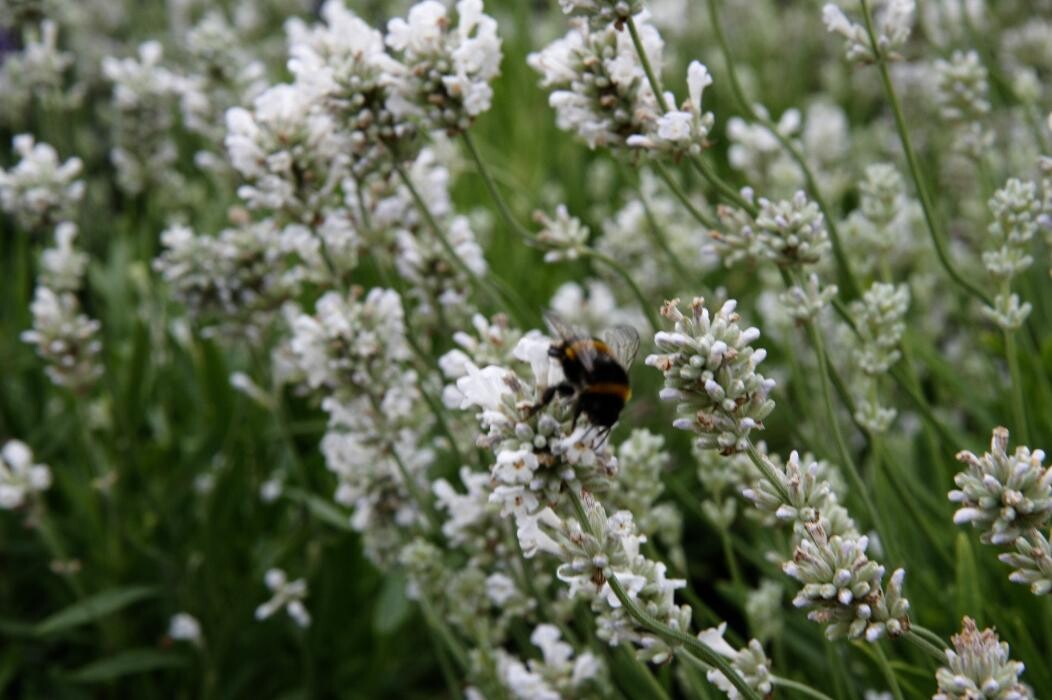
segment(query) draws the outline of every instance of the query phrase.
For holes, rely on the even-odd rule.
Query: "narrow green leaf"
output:
[[[331,503],[318,496],[303,491],[297,488],[288,488],[285,493],[289,498],[305,506],[314,516],[338,529],[349,532],[353,531],[350,522],[350,516],[342,511]]]
[[[88,597],[48,617],[36,625],[35,634],[39,636],[48,635],[67,630],[88,622],[99,619],[141,600],[156,595],[156,588],[141,586],[126,587],[110,589]]]
[[[140,648],[127,650],[111,656],[90,663],[68,674],[69,679],[78,682],[86,683],[103,682],[130,675],[164,669],[186,666],[186,659],[170,652],[163,652],[150,648]]]
[[[980,622],[983,618],[982,607],[982,598],[979,578],[974,555],[970,542],[968,534],[959,531],[956,540],[956,551],[957,619],[967,615]]]
[[[405,595],[405,588],[406,582],[404,576],[389,576],[385,579],[377,600],[373,621],[375,631],[380,634],[387,634],[397,629],[408,617],[410,610],[409,602]]]

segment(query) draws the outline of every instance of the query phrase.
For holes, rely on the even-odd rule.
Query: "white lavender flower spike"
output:
[[[749,345],[761,335],[756,328],[742,329],[739,324],[740,317],[735,311],[736,301],[728,301],[712,316],[705,307],[703,298],[695,298],[690,305],[691,314],[689,318],[680,311],[678,298],[662,306],[662,315],[674,323],[673,332],[660,332],[655,335],[655,345],[660,352],[646,357],[646,363],[664,373],[665,387],[661,393],[662,398],[676,403],[679,417],[674,423],[675,427],[697,433],[700,446],[728,454],[746,450],[751,431],[763,429],[763,420],[774,409],[774,401],[767,397],[775,383],[757,372],[757,368],[766,356],[766,351]]]
[[[1004,427],[994,428],[989,451],[980,457],[969,451],[961,451],[955,457],[968,468],[954,476],[958,489],[949,492],[949,498],[960,506],[953,517],[956,524],[970,523],[982,531],[981,538],[983,542],[998,545],[1011,544],[1032,529],[1043,527],[1052,515],[1052,468],[1042,465],[1045,455],[1042,450],[1031,451],[1027,446],[1018,446],[1012,455],[1007,452],[1009,433]]]
[[[1036,697],[1031,689],[1018,679],[1024,670],[1024,664],[1009,659],[1009,644],[1000,641],[994,629],[979,630],[974,620],[965,616],[962,625],[962,631],[952,637],[953,650],[945,649],[947,666],[941,667],[936,671],[938,690],[932,700],[969,700],[987,698],[1002,700],[1028,700]]]
[[[21,134],[13,138],[13,148],[20,158],[18,164],[7,170],[0,168],[0,208],[15,218],[21,227],[30,233],[38,232],[72,217],[84,193],[84,182],[79,179],[83,166],[79,158],[73,157],[64,162],[60,161],[57,151],[48,143],[36,142],[32,134]]]
[[[17,440],[8,440],[0,451],[0,509],[11,510],[22,506],[26,499],[34,494],[41,493],[49,488],[52,482],[51,472],[47,465],[34,463],[32,451],[25,443]]]

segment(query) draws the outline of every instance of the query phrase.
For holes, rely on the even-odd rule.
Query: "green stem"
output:
[[[654,675],[644,663],[636,657],[634,650],[628,642],[624,642],[621,646],[622,652],[630,658],[637,671],[637,675],[643,679],[649,690],[647,697],[656,698],[662,700],[669,700],[669,696],[665,690]]]
[[[732,545],[729,534],[725,528],[719,528],[719,534],[726,562],[728,567],[732,582],[736,588],[742,589],[745,585]]]
[[[962,276],[950,260],[943,235],[936,218],[934,205],[923,176],[907,128],[899,100],[891,80],[886,58],[879,46],[873,25],[873,21],[867,0],[860,0],[865,26],[876,61],[884,91],[890,105],[900,140],[921,204],[928,231],[940,263],[950,278],[968,294],[990,307],[991,302],[985,293]]]
[[[792,690],[806,696],[820,700],[833,700],[831,697],[814,688],[798,682],[779,676],[772,676],[771,680],[774,685]]]
[[[779,132],[772,120],[756,112],[746,97],[737,75],[736,69],[719,15],[720,0],[708,0],[710,22],[722,53],[732,91],[742,110],[748,118],[764,125],[802,170],[808,190],[822,212],[824,217],[839,275],[839,282],[850,298],[858,297],[861,293],[861,288],[853,272],[843,247],[832,211],[818,188],[817,182],[809,165],[798,148],[787,138]]]
[[[933,633],[918,625],[912,624],[910,630],[904,635],[906,639],[913,643],[939,663],[945,663],[946,659],[944,651],[945,643]],[[930,638],[934,638],[939,644],[934,643]]]
[[[904,700],[903,696],[893,669],[891,667],[881,644],[879,643],[872,644],[881,669],[887,681],[895,700]]]
[[[778,476],[771,464],[763,455],[761,455],[753,443],[750,440],[747,447],[747,453],[753,463],[761,472],[778,493],[779,497],[783,502],[787,503],[791,500],[783,479]]]
[[[441,523],[430,499],[425,497],[419,486],[412,477],[393,444],[387,444],[387,450],[394,460],[405,485],[411,496],[425,516],[430,527],[437,532],[441,532]]]
[[[502,217],[511,230],[526,241],[531,242],[534,237],[512,214],[504,198],[497,188],[494,180],[480,155],[469,130],[464,130],[461,135],[468,151],[475,163],[478,173],[482,178],[491,197],[495,202]]]
[[[580,251],[583,256],[591,258],[605,265],[621,277],[637,300],[653,331],[657,333],[662,328],[653,309],[653,305],[647,298],[628,272],[618,262],[606,255],[592,248],[585,248]]]
[[[422,596],[419,601],[421,610],[428,625],[441,639],[457,664],[462,671],[466,671],[470,666],[467,653],[445,624],[438,618],[426,597]]]
[[[434,634],[430,635],[441,672],[451,697],[457,700],[463,700],[463,695],[460,688],[460,684],[452,667],[447,649],[440,643]]]
[[[752,700],[760,700],[758,694],[733,668],[729,662],[694,636],[665,625],[640,608],[634,600],[627,595],[616,575],[612,570],[608,570],[608,584],[630,617],[643,628],[660,637],[670,644],[686,646],[686,651],[723,673],[745,699]],[[596,533],[592,532],[591,527],[579,495],[573,487],[568,485],[566,489],[569,495],[577,517],[582,528],[594,537]]]
[[[1023,379],[1019,362],[1019,349],[1015,339],[1015,331],[1005,330],[1004,335],[1005,352],[1011,380],[1011,389],[1012,407],[1015,429],[1020,435],[1022,444],[1029,444],[1029,430],[1027,422],[1026,407],[1023,390]]]
[[[888,531],[885,527],[862,479],[857,466],[849,451],[839,424],[839,420],[833,405],[829,374],[829,363],[821,333],[812,320],[807,324],[812,344],[818,359],[819,367],[819,375],[822,391],[822,399],[829,424],[840,459],[851,482],[852,488],[860,497],[873,526],[878,530],[889,554],[895,559]]]
[[[690,288],[693,284],[690,274],[672,249],[662,228],[659,224],[641,189],[639,193],[639,199],[648,223],[647,228],[654,242],[662,251],[667,258],[670,265],[675,273],[680,285],[685,289]],[[711,296],[707,292],[702,296]]]
[[[695,220],[703,226],[710,229],[719,229],[719,223],[702,212],[690,201],[689,197],[678,184],[665,167],[660,161],[654,160],[651,164],[665,183],[668,188],[673,194],[684,206]]]

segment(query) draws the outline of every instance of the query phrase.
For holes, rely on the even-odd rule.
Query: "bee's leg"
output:
[[[544,391],[539,402],[530,407],[528,416],[532,416],[538,411],[548,405],[554,398],[557,393],[562,396],[568,396],[573,394],[574,390],[570,384],[565,382],[550,386]]]
[[[583,410],[579,402],[574,406],[573,418],[571,426],[571,433],[576,429],[576,424]]]
[[[612,430],[612,426],[603,426],[598,430],[596,439],[593,443],[593,449],[599,449],[607,440]]]

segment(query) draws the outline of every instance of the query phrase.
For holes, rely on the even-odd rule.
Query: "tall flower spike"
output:
[[[938,690],[932,700],[977,700],[985,698],[1000,700],[1025,700],[1035,698],[1033,691],[1018,679],[1024,670],[1023,663],[1010,660],[1008,644],[1000,641],[993,628],[979,631],[974,620],[965,616],[962,625],[962,631],[951,639],[954,649],[945,649],[947,666],[941,667],[936,671]]]
[[[766,350],[754,348],[749,344],[761,336],[757,328],[742,329],[739,323],[740,317],[735,311],[737,301],[729,300],[711,317],[701,298],[695,298],[690,305],[691,316],[687,317],[680,311],[678,298],[666,303],[660,313],[675,324],[672,332],[658,332],[655,336],[655,345],[661,353],[649,355],[645,363],[664,373],[665,385],[661,392],[662,399],[676,403],[679,416],[673,426],[697,433],[699,446],[729,454],[747,450],[751,431],[763,428],[763,421],[774,408],[774,402],[768,396],[775,383],[757,372],[757,368],[766,356]]]
[[[1045,455],[1042,450],[1031,450],[1024,446],[1018,446],[1013,454],[1007,453],[1009,433],[1005,427],[997,427],[993,432],[989,451],[980,457],[969,451],[961,451],[955,457],[968,468],[954,476],[958,489],[949,492],[949,499],[961,505],[953,517],[956,524],[970,523],[983,531],[980,539],[985,543],[1000,545],[1011,544],[1032,529],[1043,527],[1052,515],[1052,467],[1045,467],[1042,463]]]
[[[9,170],[0,169],[0,207],[9,214],[28,232],[38,232],[61,221],[71,218],[84,193],[84,182],[78,179],[83,167],[80,158],[73,157],[64,162],[60,161],[57,151],[47,143],[37,142],[31,134],[20,134],[13,138],[13,149],[20,157],[19,163]]]

